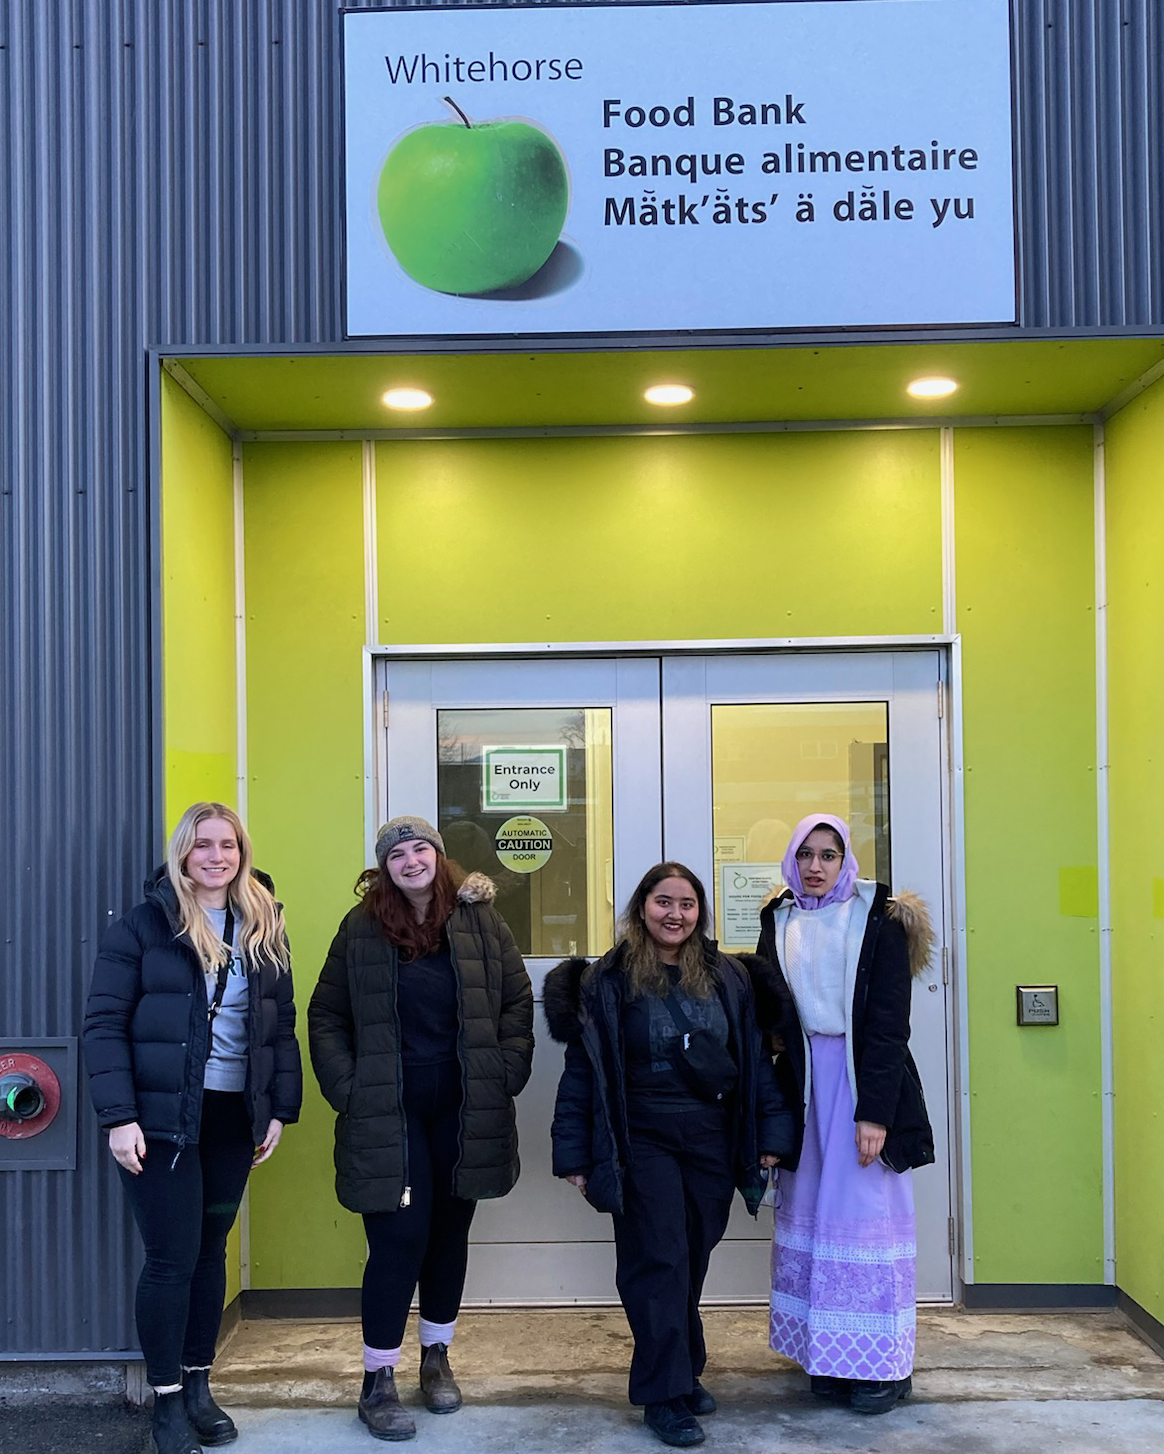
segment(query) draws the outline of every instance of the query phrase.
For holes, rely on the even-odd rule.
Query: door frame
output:
[[[385,684],[387,664],[393,660],[488,661],[634,656],[828,654],[938,650],[940,683],[937,706],[942,725],[940,732],[944,909],[949,941],[940,971],[952,990],[952,1012],[947,1027],[947,1052],[951,1075],[946,1108],[950,1129],[950,1196],[954,1303],[962,1302],[964,1285],[974,1282],[974,1256],[969,1071],[969,1010],[967,973],[962,646],[959,634],[919,635],[578,642],[381,644],[362,648],[364,705],[365,862],[373,862],[376,831],[384,817],[378,805],[386,800],[388,695]]]

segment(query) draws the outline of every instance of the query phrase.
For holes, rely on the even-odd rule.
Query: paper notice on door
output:
[[[773,891],[783,885],[781,865],[777,863],[727,863],[720,866],[720,916],[721,942],[725,948],[754,950],[758,940],[760,907]]]

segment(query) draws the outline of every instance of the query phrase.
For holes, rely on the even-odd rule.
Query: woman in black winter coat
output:
[[[146,899],[106,932],[96,963],[83,1028],[91,1095],[144,1241],[146,1254],[136,1297],[137,1330],[154,1394],[153,1437],[157,1454],[197,1454],[201,1446],[227,1443],[238,1436],[234,1422],[213,1402],[208,1383],[225,1295],[225,1245],[251,1169],[273,1154],[284,1126],[299,1119],[302,1085],[288,949],[281,906],[273,898],[271,880],[253,869],[251,845],[237,814],[220,803],[197,803],[183,814],[169,842],[166,864],[145,884]]]
[[[552,1128],[554,1174],[571,1181],[597,1210],[613,1214],[617,1286],[635,1341],[628,1388],[631,1403],[645,1405],[644,1421],[666,1444],[687,1448],[705,1438],[696,1416],[715,1411],[715,1400],[699,1381],[707,1358],[698,1305],[710,1257],[726,1228],[734,1190],[739,1189],[754,1216],[765,1189],[765,1173],[794,1145],[794,1127],[757,1028],[751,984],[743,967],[708,940],[709,911],[703,885],[684,865],[665,861],[645,874],[624,912],[619,943],[597,963],[568,959],[546,977],[544,1005],[550,1032],[567,1046]]]
[[[336,1112],[336,1192],[344,1207],[363,1215],[368,1247],[362,1293],[365,1380],[357,1412],[374,1436],[392,1441],[414,1437],[416,1424],[400,1403],[394,1377],[413,1294],[419,1289],[420,1383],[427,1410],[441,1415],[459,1409],[462,1397],[447,1362],[467,1270],[469,1229],[478,1199],[503,1196],[515,1185],[519,1170],[514,1099],[529,1079],[533,1049],[531,984],[507,924],[491,906],[494,886],[481,873],[465,876],[445,856],[443,839],[424,818],[403,816],[383,826],[376,842],[377,869],[368,870],[356,885],[362,901],[346,915],[332,944],[307,1013],[312,1063],[324,1095]]]

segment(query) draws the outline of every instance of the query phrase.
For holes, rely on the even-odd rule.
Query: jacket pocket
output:
[[[907,1050],[898,1104],[892,1125],[888,1131],[880,1159],[890,1169],[898,1173],[935,1163],[934,1142],[919,1072],[911,1054]]]

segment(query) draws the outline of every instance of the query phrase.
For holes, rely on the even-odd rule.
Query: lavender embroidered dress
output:
[[[915,1340],[915,1224],[911,1173],[895,1174],[878,1161],[861,1168],[855,1142],[853,1068],[846,1036],[857,957],[868,914],[869,886],[856,881],[855,866],[846,897],[810,909],[792,908],[777,915],[781,959],[806,1036],[806,1120],[803,1147],[797,1171],[780,1171],[781,1204],[775,1218],[769,1339],[773,1349],[797,1362],[811,1375],[874,1381],[900,1380],[912,1371]]]
[[[897,1380],[912,1372],[915,1340],[915,1226],[911,1172],[895,1174],[878,1161],[864,1169],[859,1166],[854,1138],[854,1104],[848,1078],[844,1036],[811,1035],[810,1040],[812,1091],[798,1171],[779,1173],[783,1202],[776,1214],[769,1340],[774,1350],[798,1362],[809,1374],[861,1380]]]

